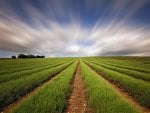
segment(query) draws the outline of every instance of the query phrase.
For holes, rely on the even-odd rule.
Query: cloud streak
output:
[[[49,56],[78,56],[113,55],[150,55],[150,23],[143,24],[139,22],[139,24],[134,22],[133,16],[144,6],[149,3],[148,0],[133,0],[132,2],[128,0],[124,0],[120,1],[116,0],[112,0],[112,2],[107,4],[104,0],[89,0],[82,2],[74,2],[70,0],[64,0],[63,2],[58,0],[46,0],[40,3],[36,3],[28,1],[29,0],[20,2],[16,0],[19,3],[12,5],[10,5],[11,0],[1,1],[0,16],[0,51],[14,52],[19,53],[37,53],[43,54]],[[17,5],[20,9],[15,9]],[[131,7],[131,3],[135,3]],[[4,52],[0,52],[0,56],[1,54]]]

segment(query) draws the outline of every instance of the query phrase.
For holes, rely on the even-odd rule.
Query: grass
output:
[[[121,60],[123,59],[120,57],[107,57],[109,58],[105,57],[94,57],[96,58],[92,57],[87,58],[85,59],[91,61],[96,61],[98,63],[107,64],[113,66],[122,68],[132,70],[141,72],[146,73],[148,73],[149,75],[150,71],[150,57],[146,58],[136,57],[131,58],[133,57],[129,58],[131,57],[126,57],[125,60]]]
[[[62,113],[67,104],[67,99],[70,93],[71,87],[71,85],[70,84],[75,73],[76,68],[77,64],[77,62],[73,64],[66,69],[54,78],[47,86],[43,88],[29,100],[25,101],[19,108],[13,111],[13,113]]]
[[[94,112],[95,113],[140,113],[139,109],[137,108],[136,108],[128,102],[117,92],[115,90],[108,82],[99,76],[85,64],[82,61],[81,66],[81,68],[82,74],[84,78],[84,80],[87,90],[89,98],[90,103],[93,108]]]
[[[2,83],[0,86],[0,97],[1,95],[0,101],[1,105],[0,103],[0,108],[5,107],[3,106],[7,105],[12,102],[18,98],[22,95],[30,91],[45,81],[49,79],[55,75],[62,71],[66,68],[71,64],[74,62],[72,61],[70,62],[68,62],[62,65],[55,67],[42,71],[38,72],[39,73],[34,73],[29,76],[22,77],[18,79],[9,81],[10,82]]]
[[[122,73],[127,75],[130,76],[134,77],[138,79],[144,80],[148,82],[150,82],[150,78],[149,74],[136,71],[122,68],[117,67],[105,64],[101,63],[93,62],[91,63],[94,63],[108,69]]]
[[[125,63],[124,62],[121,64],[117,64],[117,62],[104,62],[104,64],[106,64],[117,67],[127,69],[141,72],[146,73],[150,73],[150,70],[142,68],[129,65],[130,64],[123,65],[121,65]],[[137,65],[139,65],[138,63]],[[131,60],[131,62],[132,62],[132,61]]]
[[[141,80],[136,79],[132,77],[110,70],[107,69],[92,63],[87,62],[85,62],[89,65],[94,69],[99,72],[101,72],[105,73],[104,76],[107,79],[115,83],[119,86],[124,89],[124,91],[128,92],[131,96],[137,100],[142,106],[147,107],[149,108],[150,106],[150,84]]]
[[[72,63],[78,58],[47,58],[43,59],[0,59],[0,109],[8,105],[13,102],[21,96],[31,91],[45,82],[46,84],[38,90],[38,92],[34,93],[29,100],[25,101],[12,112],[15,113],[63,113],[67,105],[67,99],[70,93],[71,88],[70,85],[74,75],[77,63]],[[144,107],[150,108],[150,85],[149,81],[150,67],[150,57],[141,57],[143,58],[135,57],[90,57],[81,59],[81,69],[90,103],[95,113],[141,113],[140,108],[138,108],[133,105],[118,92],[108,81],[113,82],[130,95],[138,102]],[[102,76],[99,76],[95,71],[101,73],[102,71]],[[46,81],[50,80],[50,82],[46,82]]]
[[[33,68],[37,68],[42,66],[51,65],[59,62],[60,64],[61,62],[65,63],[65,62],[73,60],[72,58],[49,58],[45,59],[41,58],[43,59],[13,59],[1,60],[0,58],[0,76],[2,76],[6,74],[10,74],[15,73],[20,71],[29,70]]]
[[[0,76],[0,83],[8,82],[8,81],[16,79],[27,76],[29,76],[34,73],[37,73],[44,70],[50,69],[50,68],[58,66],[62,64],[63,63],[58,63],[56,65],[56,63],[51,65],[41,66],[36,68],[32,68],[29,70],[25,70],[14,73],[4,74],[6,75]]]

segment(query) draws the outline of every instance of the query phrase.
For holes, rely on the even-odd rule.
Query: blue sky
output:
[[[16,55],[20,53],[31,54],[40,54],[48,56],[46,57],[61,56],[97,56],[120,55],[127,55],[150,56],[150,13],[150,0],[1,0],[0,3],[0,57],[9,57],[12,55]]]

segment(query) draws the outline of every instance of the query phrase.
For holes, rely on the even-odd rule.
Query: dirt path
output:
[[[87,95],[85,90],[83,81],[80,70],[80,64],[78,64],[76,75],[75,74],[74,81],[72,87],[73,87],[71,95],[69,100],[69,104],[67,108],[66,113],[92,113],[92,111],[88,104],[87,99]]]
[[[19,108],[21,104],[25,101],[29,99],[34,95],[37,93],[38,93],[38,91],[48,85],[55,77],[57,75],[63,71],[60,71],[60,72],[55,75],[54,75],[48,80],[43,83],[39,86],[35,88],[30,92],[20,97],[19,99],[15,101],[11,104],[6,107],[2,110],[1,109],[0,113],[11,113],[14,109]]]
[[[105,78],[104,76],[106,75],[102,72],[99,72],[98,75],[99,75],[105,79],[112,87],[113,85],[113,87],[118,93],[119,94],[133,105],[140,109],[142,112],[143,113],[150,113],[150,109],[146,108],[142,106],[131,96],[120,87],[113,82],[110,81],[106,79]]]

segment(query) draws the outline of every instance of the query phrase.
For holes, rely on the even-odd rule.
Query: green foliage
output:
[[[16,56],[13,56],[10,58],[15,59],[16,59]]]
[[[96,58],[92,57],[87,58],[85,59],[91,61],[96,61],[98,63],[106,64],[117,67],[121,67],[121,68],[133,70],[141,72],[150,74],[150,57],[94,57]]]
[[[94,110],[94,113],[139,113],[139,112],[138,108],[136,108],[128,102],[117,92],[116,91],[108,82],[101,77],[99,76],[93,71],[85,64],[82,61],[81,66],[81,68],[83,76],[84,76],[84,80],[87,90],[89,98],[89,100]]]
[[[48,69],[35,73],[34,73],[29,76],[20,77],[20,78],[9,81],[5,83],[0,84],[0,97],[1,95],[0,102],[0,107],[2,107],[6,105],[7,105],[15,100],[20,96],[30,91],[42,83],[49,79],[57,74],[62,71],[72,63],[73,63],[73,61],[69,61],[64,64],[54,67]]]
[[[6,74],[18,73],[18,72],[26,70],[29,70],[33,68],[36,68],[48,65],[51,65],[57,63],[55,64],[60,63],[64,63],[68,61],[72,61],[74,59],[70,58],[47,58],[45,59],[18,59],[14,60],[10,59],[2,60],[0,58],[0,76],[2,76]]]
[[[146,107],[150,107],[150,84],[141,80],[136,79],[132,77],[128,76],[124,74],[119,73],[115,71],[109,70],[105,68],[92,63],[87,62],[85,62],[89,65],[94,69],[99,72],[101,72],[105,73],[104,76],[107,79],[117,84],[125,90],[123,91],[126,91],[138,101],[141,105]]]
[[[150,82],[150,77],[148,73],[144,73],[132,70],[122,68],[113,66],[106,64],[104,64],[100,62],[100,63],[95,62],[91,62],[94,63],[108,69],[122,73],[136,78],[139,79],[140,79]]]
[[[24,54],[20,54],[19,53],[18,58],[45,58],[45,56],[41,55],[42,56],[38,55],[35,55],[37,56],[30,54],[26,55]]]
[[[67,103],[67,98],[69,95],[71,88],[70,82],[71,84],[71,82],[76,69],[77,63],[74,63],[54,78],[47,86],[43,88],[29,100],[25,101],[19,108],[13,111],[13,113],[62,113],[64,108],[66,107]]]
[[[67,104],[67,99],[69,95],[71,89],[70,84],[73,78],[77,64],[77,62],[73,63],[76,58],[47,58],[43,59],[37,58],[39,59],[0,59],[0,108],[6,106],[17,99],[21,96],[31,91],[36,87],[48,80],[54,77],[46,86],[42,88],[28,100],[23,102],[20,107],[13,111],[15,113],[62,113]],[[93,113],[139,113],[140,109],[134,106],[117,91],[106,81],[108,80],[115,83],[125,91],[139,102],[142,106],[146,107],[150,107],[150,75],[150,58],[126,57],[89,57],[85,58],[82,58],[81,65],[81,69],[88,95],[90,103],[95,112]],[[89,66],[92,67],[95,71],[104,73],[103,75],[104,79],[92,70]],[[87,64],[90,66],[85,65]]]
[[[8,82],[9,81],[14,79],[18,79],[18,78],[22,77],[22,78],[26,76],[29,76],[34,73],[34,74],[39,72],[42,71],[49,69],[53,67],[59,66],[60,65],[64,63],[59,63],[55,64],[57,63],[53,64],[49,65],[51,64],[47,65],[45,65],[38,67],[34,68],[36,67],[33,67],[29,70],[23,70],[18,72],[10,73],[6,74],[2,76],[0,76],[0,83]]]

